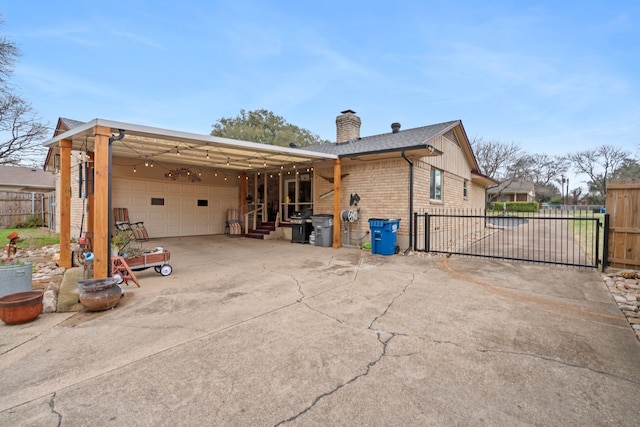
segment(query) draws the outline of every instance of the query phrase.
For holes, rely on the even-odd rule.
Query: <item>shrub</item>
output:
[[[45,225],[43,220],[36,215],[32,215],[26,220],[22,222],[17,223],[14,228],[37,228],[42,227]]]
[[[506,203],[506,210],[509,212],[538,212],[539,207],[537,202],[491,202],[490,208],[495,211],[503,211],[504,206]]]

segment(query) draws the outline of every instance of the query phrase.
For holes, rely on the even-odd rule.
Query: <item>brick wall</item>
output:
[[[397,240],[401,248],[408,246],[409,220],[409,165],[403,158],[368,162],[362,161],[343,161],[341,174],[346,175],[342,180],[341,209],[355,209],[349,206],[350,194],[357,193],[361,199],[358,205],[360,209],[360,228],[359,233],[362,237],[369,228],[368,218],[397,218],[401,219]],[[414,160],[414,212],[420,212],[430,208],[484,208],[484,187],[475,184],[469,179],[444,171],[443,178],[443,202],[431,201],[429,197],[430,173],[431,166],[424,161]],[[333,178],[333,164],[328,162],[315,166],[314,182],[315,188],[314,213],[333,213],[333,195],[321,200],[320,196],[333,190],[333,183],[326,178]],[[464,199],[462,186],[467,179],[468,196]],[[351,233],[356,234],[355,229],[351,228]],[[334,226],[340,224],[337,220]]]

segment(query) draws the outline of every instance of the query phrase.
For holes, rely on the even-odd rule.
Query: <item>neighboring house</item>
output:
[[[112,207],[128,207],[131,221],[143,221],[152,238],[224,233],[226,216],[228,209],[238,209],[246,222],[250,215],[262,221],[275,220],[286,225],[294,212],[307,211],[316,214],[332,214],[334,218],[333,247],[356,245],[368,240],[369,218],[392,218],[401,220],[397,243],[403,250],[409,247],[413,213],[431,208],[483,208],[486,200],[486,187],[497,184],[481,173],[460,120],[404,130],[395,122],[390,133],[360,138],[360,119],[350,109],[336,118],[338,142],[305,148],[282,147],[98,119],[86,122],[60,118],[53,138],[44,144],[49,147],[45,168],[56,171],[57,207],[58,211],[56,229],[61,233],[61,252],[69,250],[63,241],[79,237],[80,230],[93,232],[96,278],[107,277],[109,225]],[[343,211],[358,211],[358,219],[343,225]],[[71,258],[61,253],[61,261]]]
[[[489,202],[534,202],[536,196],[534,183],[531,181],[508,180],[499,184],[498,186],[488,189],[487,192],[489,198]]]
[[[26,221],[32,216],[38,216],[43,222],[47,223],[50,204],[49,196],[53,197],[55,189],[55,176],[51,173],[35,168],[6,165],[0,165],[0,227],[13,227],[16,223]]]
[[[39,169],[28,167],[24,167],[8,165],[0,165],[0,192],[12,192],[29,193],[33,192],[40,193],[48,193],[55,190],[55,177],[52,173]]]

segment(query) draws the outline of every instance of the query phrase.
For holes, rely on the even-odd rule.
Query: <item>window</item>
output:
[[[438,169],[432,167],[430,173],[430,199],[435,200],[442,201],[442,171]]]
[[[164,198],[151,198],[151,205],[154,206],[164,206]]]
[[[465,180],[463,182],[463,196],[466,200],[468,197],[468,182],[469,181]]]
[[[208,205],[208,200],[204,199],[198,199],[197,202],[197,206],[200,207],[207,207]]]

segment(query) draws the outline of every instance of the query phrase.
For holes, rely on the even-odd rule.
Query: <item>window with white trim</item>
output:
[[[442,201],[442,175],[443,177],[442,171],[436,168],[432,167],[430,171],[430,199],[433,200]]]

